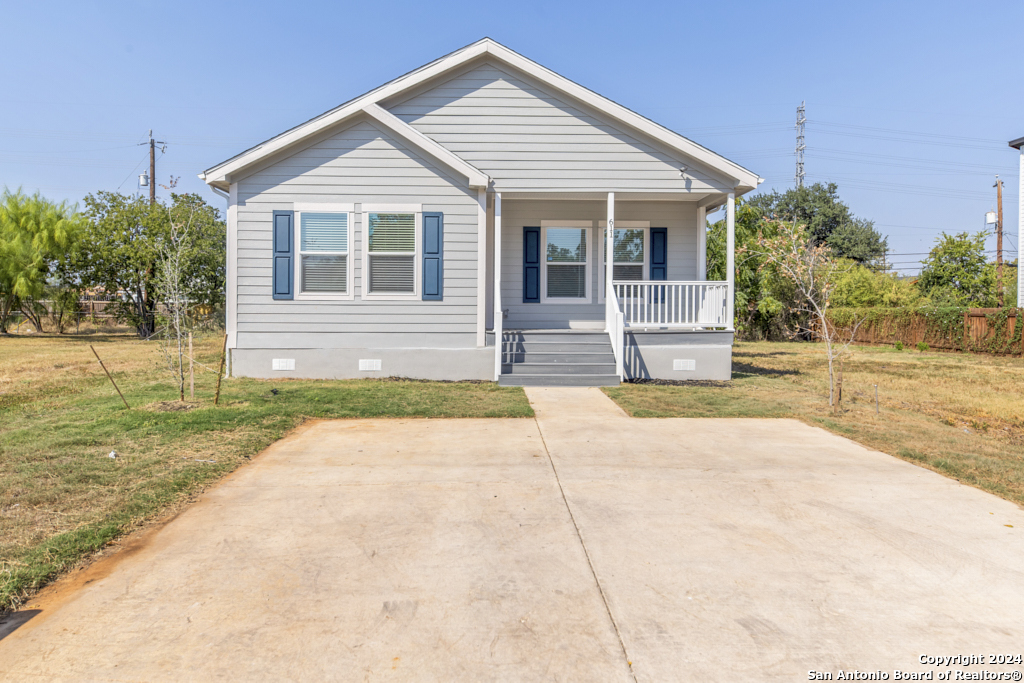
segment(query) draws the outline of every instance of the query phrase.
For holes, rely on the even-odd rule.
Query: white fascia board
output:
[[[705,164],[736,180],[739,186],[757,187],[758,175],[678,134],[544,67],[493,41],[487,41],[487,53],[526,73],[545,84],[581,101],[590,106],[672,148]]]
[[[373,102],[362,109],[367,115],[406,141],[457,171],[466,177],[470,187],[474,188],[487,187],[490,180],[488,176],[449,150]]]

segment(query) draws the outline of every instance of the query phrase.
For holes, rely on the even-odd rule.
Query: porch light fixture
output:
[[[688,169],[686,166],[681,166],[679,170],[680,174],[680,177],[685,177],[685,175]]]

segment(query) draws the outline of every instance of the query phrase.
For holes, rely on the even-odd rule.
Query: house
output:
[[[330,378],[393,376],[449,380],[482,379],[508,384],[617,384],[622,378],[729,379],[733,336],[733,283],[706,280],[705,213],[727,207],[729,273],[733,273],[734,200],[760,183],[758,175],[486,38],[407,74],[211,168],[199,177],[228,198],[227,331],[232,376]]]

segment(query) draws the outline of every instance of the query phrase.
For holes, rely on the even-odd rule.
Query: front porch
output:
[[[733,273],[734,193],[716,193],[693,198],[682,195],[641,196],[610,193],[601,201],[589,195],[548,197],[543,195],[506,197],[494,192],[487,201],[489,270],[486,319],[493,322],[487,337],[495,341],[495,379],[503,383],[524,384],[545,374],[560,375],[562,380],[541,383],[563,384],[566,377],[588,375],[583,384],[606,384],[634,378],[687,379],[727,379],[731,377],[733,281],[707,281],[705,229],[707,211],[725,205],[728,230],[728,273]],[[609,347],[602,361],[611,365],[598,367],[573,344],[598,344],[600,339]],[[562,358],[550,352],[532,356],[529,347],[544,348],[544,341],[561,332]]]

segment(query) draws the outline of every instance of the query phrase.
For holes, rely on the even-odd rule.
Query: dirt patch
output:
[[[716,380],[679,380],[634,378],[624,380],[624,383],[641,385],[662,386],[704,387],[729,387],[733,386],[730,381]]]
[[[200,403],[193,403],[178,401],[157,401],[146,406],[142,409],[154,412],[183,412],[192,410],[199,407]]]

